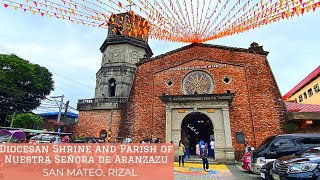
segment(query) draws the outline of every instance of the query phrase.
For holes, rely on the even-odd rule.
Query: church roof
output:
[[[263,50],[262,46],[258,46],[258,44],[253,42],[249,48],[242,48],[226,46],[210,44],[200,43],[193,43],[186,46],[179,48],[157,56],[149,58],[142,58],[141,61],[137,64],[142,64],[153,61],[154,60],[165,57],[165,56],[169,55],[185,50],[196,46],[201,47],[206,47],[220,49],[232,51],[241,52],[245,52],[254,54],[258,54],[267,56],[269,52]]]

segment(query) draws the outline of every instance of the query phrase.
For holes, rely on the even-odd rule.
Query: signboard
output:
[[[202,69],[217,68],[221,68],[226,67],[226,64],[212,64],[214,65],[201,66],[185,67],[181,67],[173,68],[169,69],[172,71],[183,70],[189,70]]]
[[[237,143],[244,144],[245,142],[244,133],[242,132],[237,132],[236,135],[236,139]]]

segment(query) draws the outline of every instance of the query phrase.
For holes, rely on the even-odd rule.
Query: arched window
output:
[[[112,77],[109,81],[109,95],[110,97],[114,97],[115,96],[116,86],[116,80],[113,78]]]

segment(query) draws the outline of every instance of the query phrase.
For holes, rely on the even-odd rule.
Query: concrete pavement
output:
[[[260,180],[260,176],[253,173],[249,171],[247,171],[243,169],[242,168],[240,164],[236,164],[234,165],[227,165],[228,168],[235,178],[237,180]]]
[[[223,179],[227,179],[234,180],[234,178],[232,174],[229,170],[227,166],[222,164],[223,165],[211,165],[209,166],[210,170],[209,172],[204,171],[203,169],[203,165],[198,163],[185,163],[185,167],[179,167],[178,163],[176,161],[174,170],[175,174],[175,180],[186,180],[190,179],[195,180],[202,179],[200,180],[206,179],[211,180],[216,179],[214,180]]]
[[[240,166],[241,165],[234,164],[236,165],[214,164],[216,165],[209,164],[210,172],[207,172],[203,170],[203,165],[199,163],[185,163],[185,167],[179,167],[179,165],[176,161],[174,164],[175,168],[174,169],[174,179],[181,180],[199,180],[207,179],[214,180],[259,180],[259,176],[253,174],[249,172],[244,171]]]

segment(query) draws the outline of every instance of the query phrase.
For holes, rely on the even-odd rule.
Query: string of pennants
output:
[[[147,37],[154,39],[176,42],[203,42],[241,33],[280,21],[302,16],[306,13],[314,12],[320,8],[320,0],[0,0],[0,5],[7,9],[20,10],[26,13],[37,14],[43,17],[56,18],[96,28],[110,29],[121,34],[127,34],[132,36]]]

